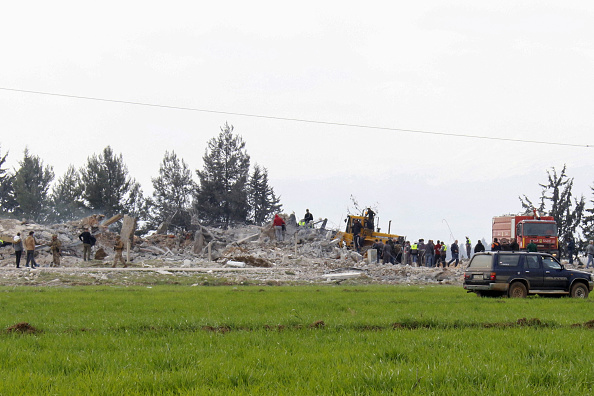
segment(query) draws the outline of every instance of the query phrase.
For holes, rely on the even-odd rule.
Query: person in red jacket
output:
[[[275,230],[276,241],[282,241],[284,240],[283,233],[283,226],[285,226],[285,223],[283,219],[277,214],[276,214],[274,218],[273,223]]]
[[[434,247],[435,267],[439,267],[439,265],[441,261],[441,245],[440,240],[437,240],[437,242],[434,246]]]

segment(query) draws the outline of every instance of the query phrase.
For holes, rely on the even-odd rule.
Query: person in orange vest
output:
[[[499,251],[501,250],[501,246],[497,238],[494,238],[494,240],[491,246],[491,251]]]

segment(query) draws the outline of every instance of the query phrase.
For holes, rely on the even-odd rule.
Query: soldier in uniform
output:
[[[60,262],[61,254],[60,256],[61,248],[61,243],[58,239],[56,234],[52,235],[52,240],[50,244],[50,250],[52,254],[53,258],[53,260],[51,266],[55,267],[59,267],[60,266]]]
[[[120,236],[118,235],[115,242],[114,248],[115,254],[114,262],[111,268],[115,268],[119,258],[121,263],[122,263],[124,268],[128,267],[127,266],[126,262],[124,260],[122,255],[124,247],[124,243],[122,241]]]

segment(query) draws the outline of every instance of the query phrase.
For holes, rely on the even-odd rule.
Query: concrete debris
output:
[[[101,224],[102,215],[95,215],[65,224],[43,225],[11,219],[0,219],[0,236],[9,242],[18,231],[25,237],[33,229],[38,245],[36,260],[45,271],[53,259],[47,247],[53,234],[57,234],[63,246],[61,267],[78,272],[89,269],[88,273],[94,273],[93,283],[104,281],[113,282],[118,273],[131,270],[161,271],[161,276],[188,276],[196,271],[212,277],[219,277],[227,282],[268,284],[297,283],[311,283],[331,281],[365,283],[406,284],[462,284],[465,259],[458,268],[430,268],[379,264],[373,254],[360,254],[341,245],[334,231],[319,227],[320,223],[311,228],[298,226],[294,215],[281,214],[286,223],[285,241],[276,242],[273,225],[232,227],[226,230],[204,226],[196,218],[192,218],[190,230],[183,231],[179,228],[171,233],[159,234],[153,231],[143,236],[134,235],[136,228],[136,219],[118,215]],[[114,256],[113,246],[117,234],[102,225],[115,218],[123,221],[120,234],[123,239],[130,238],[130,262],[128,268],[110,269]],[[84,224],[90,228],[97,241],[93,249],[94,260],[83,262],[82,257],[83,246],[78,237]],[[24,271],[15,269],[15,256],[12,246],[0,247],[0,266],[9,269],[13,268],[16,276],[24,282]],[[108,275],[95,272],[101,268],[110,268]],[[38,275],[29,275],[27,282],[34,282]],[[40,271],[27,271],[26,274],[36,274]]]

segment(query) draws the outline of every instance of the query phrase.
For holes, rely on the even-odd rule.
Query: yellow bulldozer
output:
[[[387,239],[404,240],[404,237],[396,234],[382,233],[374,231],[374,213],[368,210],[361,216],[348,215],[345,220],[346,224],[346,228],[344,232],[341,231],[337,232],[336,236],[341,242],[345,243],[347,247],[354,248],[353,237],[354,239],[353,231],[353,227],[358,220],[361,223],[362,227],[360,234],[361,241],[360,242],[362,250],[368,248],[375,242],[376,238],[384,243]]]

